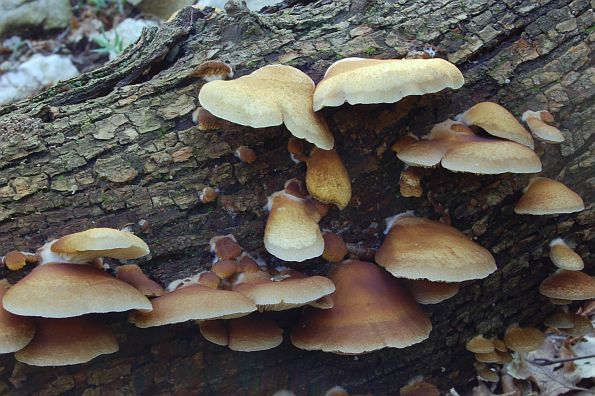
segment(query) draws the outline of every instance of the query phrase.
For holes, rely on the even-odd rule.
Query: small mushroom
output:
[[[204,204],[213,202],[218,198],[219,194],[217,190],[211,187],[204,187],[199,194],[199,198],[202,203]]]
[[[545,110],[539,111],[526,110],[522,115],[522,121],[526,122],[533,136],[548,143],[560,143],[565,140],[564,135],[556,128],[546,123],[546,121],[550,123],[554,121],[552,114]]]
[[[541,331],[535,328],[529,327],[521,327],[514,325],[508,328],[503,339],[508,349],[518,352],[528,352],[536,350],[543,344],[545,337]]]
[[[343,210],[349,202],[352,194],[350,177],[339,156],[335,150],[325,150],[314,148],[311,153],[307,161],[306,184],[309,193],[317,200],[323,203],[331,204],[335,204],[339,209]]]
[[[283,340],[283,330],[273,320],[266,318],[260,314],[255,313],[248,316],[234,319],[227,321],[227,328],[229,339],[228,347],[233,351],[249,352],[267,350],[274,348],[281,344]]]
[[[249,164],[253,163],[257,158],[255,151],[248,147],[243,145],[242,145],[237,148],[235,152],[235,156],[241,160],[243,162]]]
[[[229,342],[229,338],[226,326],[225,325],[225,321],[220,319],[215,320],[197,321],[199,328],[200,332],[205,339],[217,345],[223,346],[227,346]]]
[[[581,337],[586,335],[590,333],[593,329],[593,325],[591,321],[587,317],[569,312],[568,317],[572,323],[572,327],[565,329],[564,328],[564,332],[574,337]]]
[[[196,125],[198,125],[198,129],[202,131],[210,131],[223,129],[230,124],[226,121],[216,117],[204,108],[199,106],[192,113],[192,122]]]
[[[23,348],[31,341],[35,333],[35,325],[33,319],[28,317],[15,315],[7,311],[0,305],[0,354],[15,352]],[[6,291],[10,286],[8,282],[4,279],[0,281],[0,301],[1,301]]]
[[[324,259],[330,262],[339,262],[343,260],[348,253],[347,247],[342,237],[334,233],[327,231],[323,232],[324,245],[324,249],[322,255]]]
[[[410,280],[412,279],[404,279],[403,282],[406,287],[411,293],[417,302],[424,305],[435,304],[442,302],[454,296],[458,293],[459,287],[459,283],[439,282],[434,282],[424,279]]]
[[[211,271],[216,274],[219,278],[224,279],[230,278],[234,275],[239,272],[238,262],[234,260],[227,259],[223,260],[217,262],[212,266]]]
[[[573,328],[574,324],[570,317],[568,313],[563,310],[559,308],[555,311],[544,320],[544,324],[549,327],[560,329],[566,329]]]
[[[578,212],[584,210],[585,206],[581,197],[562,183],[545,177],[537,177],[532,179],[525,190],[523,195],[515,205],[514,210],[517,214],[544,215]]]
[[[133,264],[129,264],[116,267],[116,278],[125,282],[133,286],[143,294],[149,297],[156,297],[164,294],[164,289],[157,283],[144,274],[141,268],[137,265]]]
[[[421,197],[423,194],[423,187],[421,183],[423,175],[422,169],[415,167],[409,167],[401,172],[399,180],[400,194],[404,197]]]
[[[540,283],[539,290],[541,294],[549,298],[575,301],[578,300],[587,300],[595,298],[595,279],[591,276],[579,271],[558,270],[558,271]]]
[[[227,80],[233,78],[234,73],[231,67],[227,64],[220,61],[211,60],[204,62],[195,69],[190,75],[192,77],[200,78],[207,82],[217,80]]]
[[[561,269],[579,271],[584,268],[584,263],[580,255],[579,255],[571,248],[570,248],[562,238],[556,238],[550,242],[550,248],[549,257],[556,266]]]
[[[468,351],[479,354],[490,353],[494,352],[495,348],[493,341],[485,338],[484,336],[480,334],[467,341],[465,347]]]
[[[422,379],[414,381],[400,388],[399,391],[400,396],[439,396],[440,394],[439,389],[434,385],[426,381]]]
[[[236,238],[231,234],[223,236],[216,236],[212,238],[209,242],[211,248],[211,252],[215,254],[219,260],[223,260],[234,259],[242,254],[242,248],[237,242]]]
[[[26,264],[26,256],[22,252],[14,250],[15,251],[10,251],[3,257],[2,261],[5,266],[11,271],[17,271],[23,268]]]
[[[493,370],[487,367],[485,367],[478,370],[477,369],[477,374],[479,378],[486,381],[493,382],[499,382],[500,378],[498,374]]]

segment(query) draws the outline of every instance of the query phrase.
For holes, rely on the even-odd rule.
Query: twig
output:
[[[595,358],[595,354],[591,354],[593,355],[580,356],[568,358],[560,359],[550,359],[540,358],[532,360],[527,359],[527,361],[535,365],[542,366],[552,365],[552,364],[568,362],[578,360],[593,358]]]

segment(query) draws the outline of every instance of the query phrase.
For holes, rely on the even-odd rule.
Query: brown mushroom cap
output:
[[[584,316],[572,313],[568,314],[569,319],[572,323],[572,327],[565,329],[564,328],[564,332],[574,337],[581,337],[586,335],[593,330],[593,326],[591,320]]]
[[[427,279],[431,281],[458,282],[473,279],[483,279],[496,270],[495,260],[488,250],[470,240],[461,232],[450,226],[434,221],[409,215],[404,215],[395,220],[388,234],[376,254],[375,261],[396,277],[412,279]]]
[[[439,396],[440,394],[439,389],[434,385],[430,383],[423,381],[418,381],[404,386],[400,388],[399,392],[400,396]]]
[[[546,124],[546,122],[553,122],[553,116],[548,111],[533,111],[529,110],[522,114],[522,120],[526,122],[533,136],[548,143],[559,143],[565,140],[564,135],[556,128],[550,125]]]
[[[42,264],[55,263],[77,263],[81,264],[88,263],[100,257],[108,257],[118,259],[132,259],[141,257],[149,254],[150,250],[146,243],[141,239],[132,233],[109,228],[93,228],[78,233],[70,234],[48,243],[38,250],[38,254]]]
[[[238,124],[258,128],[280,125],[284,123],[288,130],[295,136],[306,140],[323,149],[333,149],[334,139],[323,118],[312,111],[312,96],[314,92],[314,83],[306,74],[295,68],[283,65],[269,65],[255,71],[249,75],[228,81],[212,81],[205,84],[199,92],[199,100],[202,106],[215,116]]]
[[[198,321],[197,320],[200,332],[205,339],[217,345],[223,346],[227,346],[229,342],[228,332],[224,320],[207,320],[205,321]]]
[[[492,102],[480,102],[458,116],[456,121],[460,121],[469,126],[474,125],[481,128],[491,135],[516,142],[526,146],[532,149],[534,148],[534,142],[531,135],[517,120],[511,113],[499,104]]]
[[[15,315],[7,311],[0,305],[0,354],[14,352],[19,350],[26,346],[32,339],[35,333],[35,325],[32,318]],[[0,280],[0,301],[1,301],[10,284],[5,280]]]
[[[253,163],[257,159],[257,155],[255,151],[249,147],[248,147],[244,145],[240,145],[236,150],[235,152],[235,156],[241,160],[243,162],[249,164]]]
[[[477,353],[476,352],[475,357],[479,362],[486,363],[496,363],[500,361],[500,356],[498,352],[496,351],[491,351],[493,352],[483,353]]]
[[[303,261],[323,254],[324,242],[318,223],[320,215],[313,206],[308,205],[306,200],[294,196],[283,191],[278,191],[268,198],[270,211],[267,221],[264,236],[264,244],[267,251],[273,255],[285,261]]]
[[[322,81],[317,84],[313,99],[313,107],[315,112],[324,107],[333,106],[339,106],[346,102],[350,104],[394,103],[407,96],[434,93],[447,88],[459,89],[465,82],[462,74],[455,65],[445,60],[437,58],[431,59],[390,59],[386,60],[355,58],[345,58],[334,63],[328,68]]]
[[[324,250],[322,256],[324,259],[330,262],[339,262],[343,260],[348,253],[347,247],[342,237],[337,234],[327,231],[323,232],[324,246]]]
[[[195,284],[177,289],[151,301],[153,308],[153,312],[134,312],[131,316],[131,321],[138,327],[145,328],[183,322],[190,320],[206,320],[230,318],[234,318],[247,315],[256,310],[256,305],[249,299],[237,292],[215,289],[203,285]]]
[[[210,131],[222,129],[232,124],[227,121],[219,118],[218,118],[202,107],[198,106],[192,113],[192,119],[193,123],[198,125],[198,129],[202,131]]]
[[[559,308],[555,311],[544,320],[544,324],[549,327],[560,329],[564,329],[573,328],[574,324],[570,317],[568,313],[563,310]]]
[[[281,344],[283,340],[283,331],[273,320],[266,318],[259,314],[253,314],[240,318],[232,319],[227,322],[227,326],[229,337],[229,343],[228,345],[231,350],[245,352],[260,351],[274,348]]]
[[[215,254],[220,260],[224,260],[233,259],[241,255],[242,251],[241,246],[237,243],[236,238],[231,234],[223,236],[216,236],[212,238],[209,243],[211,248],[211,252]]]
[[[222,260],[217,262],[212,266],[211,271],[216,274],[219,278],[224,279],[228,278],[236,274],[239,270],[237,261],[228,259],[226,260]]]
[[[291,336],[292,343],[300,349],[313,350],[347,354],[356,354],[368,352],[387,347],[403,348],[427,339],[431,330],[431,323],[428,317],[414,300],[399,285],[397,281],[374,264],[360,261],[349,260],[342,263],[330,276],[337,288],[332,297],[335,305],[330,309],[322,310],[306,306],[299,322],[293,329]]]
[[[458,293],[459,287],[459,283],[438,282],[434,282],[423,279],[414,280],[406,279],[402,281],[406,287],[411,293],[416,301],[421,304],[427,305],[428,304],[436,304],[446,300],[454,296]]]
[[[562,183],[545,177],[537,177],[532,179],[529,185],[523,195],[515,205],[514,211],[519,214],[544,215],[564,213],[571,213],[584,210],[584,204],[581,197]]]
[[[119,280],[103,271],[90,266],[64,264],[40,265],[7,291],[2,302],[5,309],[17,315],[30,316],[39,316],[49,318],[63,318],[83,315],[89,313],[121,312],[134,309],[151,311],[151,302],[133,286]]]
[[[100,355],[118,352],[118,345],[116,339],[108,326],[99,321],[87,316],[57,319],[41,318],[36,319],[37,330],[34,338],[25,348],[15,353],[16,360],[33,366],[60,366],[84,363]]]
[[[477,375],[482,379],[486,381],[495,382],[499,382],[500,380],[499,376],[496,372],[491,369],[487,367],[485,367],[478,370],[477,371]]]
[[[350,177],[338,154],[333,150],[325,150],[314,148],[311,152],[310,156],[307,161],[306,184],[309,193],[316,199],[321,202],[331,204],[336,204],[341,210],[345,208],[349,202],[352,194]]]
[[[421,183],[423,175],[422,169],[415,167],[409,167],[401,172],[399,180],[400,194],[404,197],[421,197],[423,194],[423,187]]]
[[[466,349],[471,352],[481,354],[494,352],[495,349],[493,341],[485,338],[481,335],[477,335],[468,341],[465,346]]]
[[[535,328],[528,327],[524,328],[516,326],[512,326],[507,329],[504,337],[504,341],[507,347],[512,350],[518,352],[529,352],[538,349],[543,344],[545,337],[541,331]]]
[[[508,350],[505,344],[502,340],[494,338],[494,339],[491,340],[494,346],[495,350],[502,352],[507,352]]]
[[[194,77],[201,78],[206,81],[225,80],[233,78],[234,74],[232,68],[224,62],[212,60],[204,62],[200,65],[192,72],[190,76]]]
[[[549,257],[556,266],[561,269],[579,271],[584,268],[584,263],[580,255],[579,255],[566,244],[564,240],[560,238],[556,238],[550,242],[550,248]]]
[[[595,279],[591,276],[579,271],[558,270],[557,272],[541,282],[539,289],[540,293],[545,296],[550,298],[566,300],[586,300],[595,298]]]
[[[140,267],[135,264],[130,264],[116,267],[116,278],[125,282],[133,286],[143,294],[149,297],[154,297],[163,295],[164,291],[163,287],[145,275]]]
[[[9,270],[13,271],[17,271],[23,268],[26,264],[26,256],[22,252],[14,250],[16,251],[10,251],[6,254],[2,260],[4,264]]]

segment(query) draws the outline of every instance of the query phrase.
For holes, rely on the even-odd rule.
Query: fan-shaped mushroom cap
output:
[[[217,345],[224,346],[228,346],[229,340],[227,329],[224,320],[215,320],[198,321],[197,320],[200,332],[205,339]]]
[[[560,329],[564,329],[573,328],[574,324],[570,317],[568,313],[563,310],[559,308],[544,320],[544,324],[549,327]]]
[[[411,293],[416,301],[421,304],[427,305],[428,304],[436,304],[446,300],[454,296],[458,293],[459,287],[459,283],[438,282],[434,282],[424,279],[412,280],[406,279],[403,283]]]
[[[117,279],[121,280],[133,286],[143,294],[149,297],[154,297],[164,295],[164,288],[144,274],[141,268],[135,264],[129,264],[116,267],[116,275]]]
[[[233,78],[234,74],[232,68],[227,64],[223,62],[214,60],[210,60],[204,62],[197,67],[191,74],[192,78],[193,77],[201,78],[206,81],[225,80]]]
[[[334,292],[335,287],[332,281],[326,277],[318,276],[292,277],[287,278],[280,281],[273,281],[269,275],[262,271],[259,273],[243,274],[238,277],[238,283],[234,284],[233,289],[249,298],[256,303],[257,307],[262,311],[280,311],[294,308],[306,305]]]
[[[202,106],[215,116],[238,124],[258,128],[280,125],[284,123],[288,130],[296,137],[305,139],[318,147],[328,150],[333,148],[334,139],[323,118],[312,111],[312,96],[314,92],[314,83],[306,74],[295,68],[283,65],[269,65],[255,71],[249,75],[228,81],[212,81],[205,84],[199,92],[199,100]]]
[[[146,243],[141,239],[132,233],[109,228],[94,228],[84,231],[67,235],[56,240],[47,243],[37,251],[41,260],[41,264],[56,263],[74,263],[81,264],[88,263],[97,258],[104,257],[108,257],[118,259],[132,259],[141,257],[149,254],[150,250]]]
[[[427,279],[431,281],[458,282],[467,280],[484,278],[496,270],[495,260],[488,250],[470,240],[460,231],[450,226],[434,221],[409,215],[403,215],[395,220],[388,234],[376,254],[375,261],[396,277],[412,279]]]
[[[131,321],[138,327],[145,328],[183,322],[190,320],[207,320],[242,317],[256,310],[256,305],[250,300],[239,293],[232,291],[213,289],[203,285],[193,284],[175,290],[151,301],[153,308],[153,312],[134,312],[131,316]]]
[[[19,350],[26,346],[31,340],[35,333],[35,325],[32,318],[15,315],[7,311],[0,305],[0,354],[14,352]],[[0,280],[0,301],[1,301],[8,287],[10,286],[6,280]]]
[[[531,180],[523,195],[515,205],[514,211],[519,214],[544,215],[564,213],[571,213],[584,210],[584,204],[581,197],[562,183],[545,177],[536,177]]]
[[[242,250],[241,246],[237,243],[236,238],[231,234],[223,236],[216,236],[212,238],[209,242],[211,250],[219,259],[224,260],[232,259],[237,257],[241,255]]]
[[[342,263],[330,277],[337,287],[332,297],[335,305],[331,308],[324,310],[306,307],[298,324],[294,327],[291,335],[292,343],[300,349],[315,350],[346,354],[356,354],[368,352],[387,347],[403,348],[427,339],[431,330],[431,323],[428,317],[418,304],[399,286],[398,281],[373,264],[366,262],[349,260]]]
[[[232,319],[227,322],[227,326],[229,337],[229,343],[228,345],[231,350],[245,352],[260,351],[274,348],[281,344],[283,340],[283,331],[273,320],[266,318],[259,314],[253,314],[240,318]]]
[[[530,327],[524,328],[516,326],[512,326],[507,329],[504,337],[504,341],[507,347],[512,350],[518,352],[529,352],[538,349],[543,344],[545,337],[541,331],[535,328]]]
[[[341,210],[345,208],[351,199],[351,183],[349,175],[338,154],[333,150],[325,150],[314,148],[311,152],[310,156],[307,161],[306,184],[308,191],[314,198],[323,203],[336,204]]]
[[[549,257],[556,266],[561,269],[579,271],[584,268],[584,263],[581,257],[568,246],[562,238],[556,238],[550,242],[550,248]]]
[[[339,262],[343,260],[348,253],[347,247],[342,237],[337,234],[330,232],[326,231],[323,232],[324,246],[324,250],[322,255],[324,259],[330,262]]]
[[[212,267],[211,270],[214,273],[221,279],[226,279],[236,274],[239,270],[237,261],[227,259],[229,260],[224,260],[216,262]]]
[[[513,141],[534,149],[534,142],[532,136],[517,120],[511,113],[499,104],[492,102],[481,102],[473,106],[463,113],[456,117],[457,121],[460,121],[469,126],[473,125],[481,128],[491,135]]]
[[[400,388],[399,392],[400,396],[439,396],[440,394],[439,389],[434,385],[430,383],[426,382],[422,380],[411,383]]]
[[[38,266],[25,277],[7,291],[2,301],[4,308],[13,314],[28,316],[39,316],[49,318],[63,318],[83,315],[89,313],[121,312],[134,309],[151,311],[151,302],[134,287],[94,267],[65,264],[48,265]]]
[[[565,140],[564,135],[556,128],[550,125],[546,124],[546,122],[553,122],[553,116],[548,111],[531,111],[529,110],[522,114],[522,120],[526,122],[533,136],[548,143],[559,143]]]
[[[550,298],[565,300],[586,300],[595,298],[595,279],[591,276],[579,271],[558,270],[556,273],[542,281],[539,287],[540,294]]]
[[[483,335],[478,335],[466,342],[465,348],[471,352],[481,354],[494,352],[495,349],[493,341],[485,338]]]
[[[313,206],[307,204],[306,200],[294,196],[282,190],[273,194],[269,199],[270,214],[267,220],[264,236],[264,244],[267,251],[273,255],[285,261],[303,261],[323,254],[324,242],[318,223],[320,215]]]
[[[462,74],[455,65],[445,60],[437,58],[431,59],[390,59],[386,60],[355,58],[345,58],[334,63],[328,68],[322,81],[317,84],[314,94],[313,104],[314,112],[329,106],[339,106],[346,102],[351,104],[390,103],[397,102],[406,96],[433,93],[449,88],[459,89],[465,82]]]
[[[56,319],[40,318],[36,320],[37,331],[32,341],[23,349],[15,353],[16,360],[33,366],[60,366],[84,363],[100,355],[113,353],[119,350],[116,339],[108,326],[90,317],[84,316],[80,317]]]

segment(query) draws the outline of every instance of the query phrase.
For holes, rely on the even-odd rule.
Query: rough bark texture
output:
[[[320,1],[254,15],[237,7],[226,16],[185,10],[174,22],[144,33],[140,41],[107,66],[58,86],[28,101],[0,108],[0,253],[13,249],[34,250],[49,239],[93,226],[130,227],[149,243],[153,254],[140,264],[155,279],[162,283],[209,267],[208,239],[217,234],[233,233],[246,250],[261,253],[265,198],[291,177],[304,177],[305,166],[293,164],[285,148],[289,133],[282,127],[257,130],[241,127],[220,133],[203,133],[191,124],[190,112],[195,108],[201,83],[187,77],[193,68],[208,58],[227,61],[240,76],[272,62],[294,65],[318,81],[329,64],[345,56],[395,58],[431,43],[461,68],[467,80],[463,89],[405,100],[395,105],[344,106],[322,111],[335,135],[338,149],[353,179],[354,198],[344,211],[332,210],[321,226],[341,233],[346,241],[375,247],[382,241],[383,218],[409,209],[434,219],[441,216],[427,197],[449,209],[453,225],[471,235],[496,256],[499,270],[484,281],[466,282],[457,296],[440,305],[428,307],[434,327],[430,340],[404,350],[384,350],[358,357],[299,351],[288,343],[268,352],[238,353],[204,342],[193,323],[143,330],[127,325],[122,314],[110,317],[121,343],[121,351],[86,364],[64,368],[37,368],[18,365],[10,355],[0,357],[0,387],[14,394],[173,394],[268,395],[281,388],[293,389],[298,395],[318,395],[337,383],[353,392],[392,395],[412,376],[427,375],[444,390],[452,386],[463,387],[473,375],[472,356],[463,349],[464,341],[474,334],[501,335],[509,323],[537,324],[552,307],[537,292],[537,284],[555,269],[547,257],[547,242],[560,235],[577,244],[576,249],[592,272],[594,208],[593,68],[589,61],[594,40],[592,3],[586,0],[566,1],[474,0]],[[555,116],[567,141],[545,147],[542,157],[543,175],[561,180],[583,196],[587,209],[580,214],[536,217],[515,215],[512,208],[531,175],[476,176],[433,169],[424,180],[426,195],[421,198],[401,198],[398,192],[398,177],[403,165],[389,149],[396,138],[410,132],[424,135],[432,124],[454,115],[481,100],[499,101],[518,116],[526,109],[549,109]],[[233,152],[240,143],[254,148],[260,159],[248,166],[234,157]],[[197,194],[205,185],[219,188],[222,194],[216,203],[201,205]],[[314,273],[326,270],[320,260],[297,266]],[[298,314],[294,312],[275,316],[287,326]],[[151,229],[143,235],[137,223],[145,218]],[[23,274],[6,274],[13,282]]]

